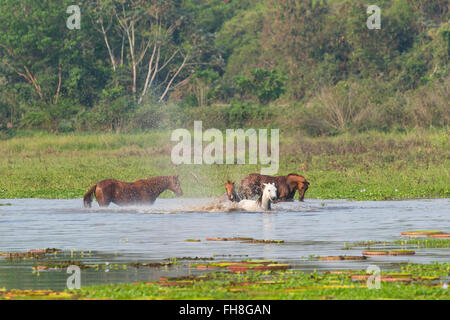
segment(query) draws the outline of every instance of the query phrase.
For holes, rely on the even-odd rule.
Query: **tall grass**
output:
[[[97,135],[79,134],[57,135],[39,134],[0,141],[0,198],[24,198],[29,197],[52,198],[79,198],[97,181],[108,178],[130,181],[158,175],[179,174],[186,197],[205,197],[218,196],[224,193],[223,182],[228,179],[238,182],[247,174],[260,171],[260,165],[173,165],[169,155],[175,143],[170,141],[170,131],[155,131],[150,133],[124,134],[101,134]],[[442,130],[417,130],[407,133],[392,133],[370,132],[354,135],[347,134],[333,137],[305,137],[299,134],[282,131],[280,141],[280,175],[295,172],[302,174],[311,182],[306,198],[343,198],[365,200],[445,197],[449,197],[449,132]],[[169,191],[162,196],[173,196]]]

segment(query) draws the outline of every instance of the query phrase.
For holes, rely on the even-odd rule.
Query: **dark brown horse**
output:
[[[293,173],[286,176],[271,176],[252,173],[241,180],[241,184],[239,190],[239,194],[248,199],[262,194],[264,183],[274,183],[277,189],[278,201],[293,201],[297,189],[299,192],[299,201],[304,201],[304,195],[309,186],[309,182],[307,182],[305,178],[297,174]]]
[[[92,199],[92,194],[94,194],[100,206],[107,206],[112,202],[118,205],[143,204],[153,204],[157,197],[164,191],[168,189],[172,191],[178,196],[182,196],[183,194],[178,177],[179,176],[160,176],[144,180],[140,180],[130,183],[111,179],[103,180],[91,187],[84,197],[84,207],[91,207]]]

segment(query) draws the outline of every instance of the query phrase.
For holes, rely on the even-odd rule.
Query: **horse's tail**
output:
[[[90,188],[88,192],[84,195],[84,207],[91,207],[92,199],[92,194],[95,193],[97,185],[96,183],[95,185]]]

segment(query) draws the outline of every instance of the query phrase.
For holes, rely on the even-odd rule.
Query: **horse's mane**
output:
[[[309,185],[309,182],[302,176],[298,174],[294,173],[291,173],[289,174],[285,177],[293,176],[302,178],[304,181],[303,181],[304,183]]]
[[[290,173],[286,176],[295,176],[302,177],[302,176],[296,173]]]
[[[158,176],[154,177],[151,177],[143,181],[151,189],[154,194],[158,195],[162,192],[170,185],[170,181],[175,177],[173,176]]]
[[[256,201],[256,202],[258,205],[259,206],[263,205],[262,204],[262,200],[263,194],[262,192],[261,194],[257,200]]]
[[[151,177],[146,180],[168,180],[174,177],[175,176],[154,176],[156,177]]]
[[[256,202],[258,206],[262,206],[262,200],[264,192],[264,189],[263,191],[259,197],[256,201]],[[268,205],[268,210],[271,210],[271,201],[269,198]]]

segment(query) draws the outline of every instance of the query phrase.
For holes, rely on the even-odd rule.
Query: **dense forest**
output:
[[[357,0],[172,0],[84,0],[1,0],[0,8],[0,137],[7,137],[28,129],[56,132],[89,131],[137,131],[191,126],[194,119],[204,121],[204,127],[230,128],[254,126],[291,128],[312,136],[367,130],[403,131],[418,127],[445,127],[449,125],[449,76],[450,28],[447,0],[378,0],[375,4],[381,8],[381,29],[369,29],[366,24],[371,13],[367,13],[368,2]],[[72,4],[80,7],[80,28],[69,28],[68,23],[74,13],[67,10]]]

